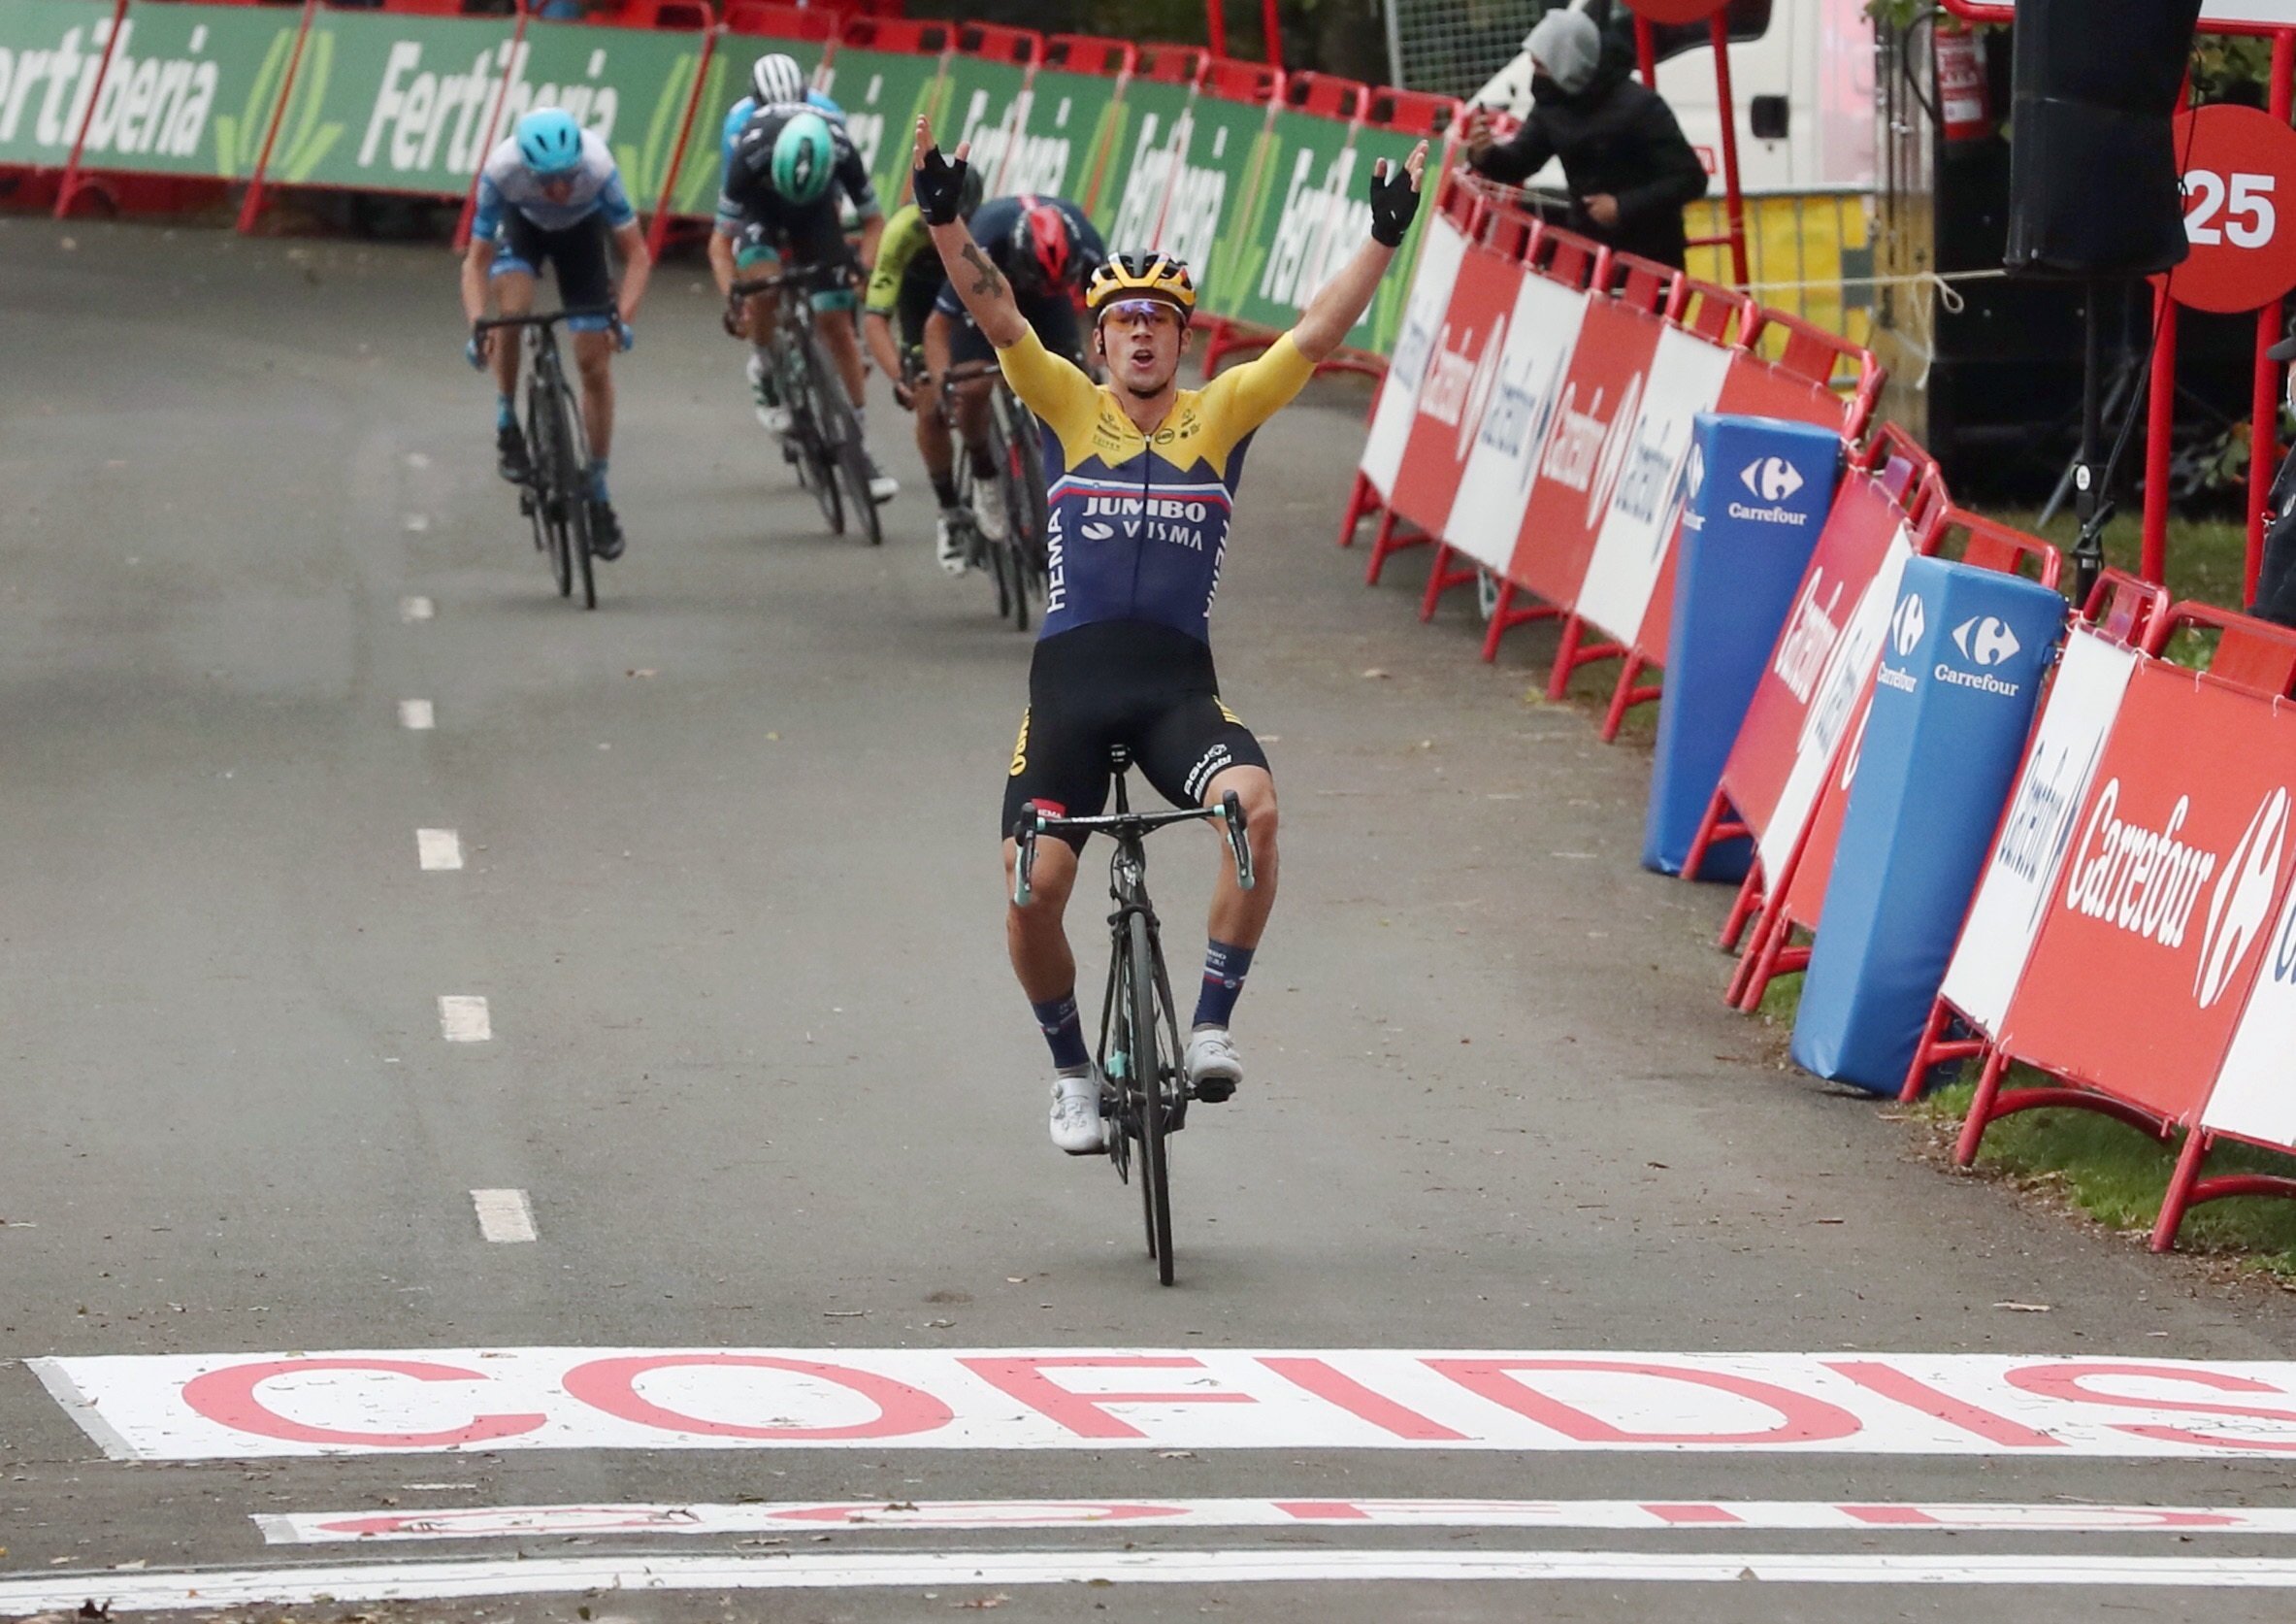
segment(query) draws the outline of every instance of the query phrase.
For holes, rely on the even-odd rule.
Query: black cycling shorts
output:
[[[801,209],[780,205],[747,215],[736,240],[737,267],[749,273],[778,260],[800,267],[841,265],[850,269],[854,282],[861,280],[858,255],[843,230],[836,204],[826,197]],[[815,308],[854,309],[859,295],[849,288],[815,294]]]
[[[1001,833],[1008,837],[1031,806],[1073,817],[1099,814],[1106,803],[1111,777],[1110,746],[1123,744],[1151,785],[1176,808],[1201,806],[1212,779],[1231,766],[1269,767],[1255,736],[1220,699],[1210,648],[1183,632],[1152,622],[1126,620],[1090,623],[1037,642],[1031,664],[1029,707],[1023,717],[1001,803]],[[1061,837],[1080,850],[1088,837],[1069,833]]]
[[[939,274],[922,275],[913,271],[903,277],[899,290],[894,321],[901,350],[904,353],[922,347],[926,324],[934,310],[944,280]]]
[[[1074,303],[1065,295],[1050,297],[1016,298],[1016,307],[1049,352],[1083,365],[1081,329]],[[968,315],[958,317],[951,347],[951,364],[992,360],[997,352]]]
[[[538,277],[545,264],[554,270],[561,306],[570,311],[588,311],[609,306],[614,302],[614,284],[607,249],[609,231],[603,214],[594,214],[567,228],[547,231],[514,209],[507,212],[497,237],[498,252],[489,272],[493,276],[521,271]]]

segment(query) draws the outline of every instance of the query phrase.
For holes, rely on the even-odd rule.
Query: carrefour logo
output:
[[[1910,657],[1925,632],[1925,611],[1919,593],[1908,593],[1901,601],[1890,621],[1890,636],[1893,648],[1901,658]]]
[[[1989,668],[2006,662],[2020,650],[2021,645],[2008,625],[1996,616],[1977,616],[1965,621],[1952,631],[1952,640],[1963,655],[1981,668]]]
[[[2250,945],[2261,936],[2272,902],[2288,828],[2289,795],[2284,788],[2274,790],[2261,804],[2232,852],[2212,898],[2193,992],[2202,1010],[2212,1007],[2224,994]]]
[[[1751,462],[1741,472],[1741,481],[1749,492],[1764,502],[1775,504],[1789,498],[1802,487],[1805,481],[1797,469],[1784,458],[1771,456]]]

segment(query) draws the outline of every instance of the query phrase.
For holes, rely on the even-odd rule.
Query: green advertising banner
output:
[[[1266,170],[1269,110],[1265,105],[1198,95],[1182,122],[1186,141],[1179,152],[1155,247],[1189,263],[1196,279],[1201,308],[1210,313],[1228,315],[1235,299],[1230,289],[1243,272],[1238,265],[1239,232]]]
[[[1107,138],[1107,159],[1090,213],[1113,251],[1138,251],[1148,247],[1160,216],[1174,165],[1173,143],[1185,134],[1180,127],[1194,95],[1190,86],[1133,78],[1115,109]]]
[[[463,194],[483,158],[509,54],[512,28],[508,20],[322,10],[312,23],[267,173],[270,182],[455,196]]]
[[[816,72],[825,50],[821,43],[766,36],[725,34],[712,53],[688,141],[672,193],[672,213],[689,217],[713,215],[721,180],[724,123],[736,104],[751,94],[751,69],[757,57],[773,50],[791,55],[809,78]]]
[[[1350,146],[1351,125],[1343,120],[1286,111],[1273,121],[1268,159],[1261,171],[1248,213],[1239,229],[1240,242],[1224,272],[1215,308],[1219,314],[1271,328],[1289,328],[1303,305],[1368,232],[1369,211]]]
[[[941,147],[952,154],[962,143],[971,144],[970,161],[982,175],[990,196],[1020,190],[1004,178],[1004,169],[1026,115],[1027,68],[1012,63],[953,52],[949,56],[935,95],[931,116]]]
[[[75,0],[16,0],[0,11],[0,161],[61,165],[86,117],[83,167],[96,170],[236,178],[250,172],[284,82],[300,13],[183,3],[130,12],[99,89],[93,80],[112,27],[111,12]]]
[[[663,192],[705,41],[701,33],[531,20],[516,52],[497,132],[507,132],[519,116],[537,106],[560,106],[607,144],[616,159],[628,197],[641,214],[650,212]],[[696,141],[714,136],[697,117]]]
[[[1121,115],[1116,82],[1113,78],[1040,68],[1031,82],[1017,143],[1007,157],[1002,189],[1055,195],[1087,206]]]
[[[927,112],[941,73],[941,56],[928,53],[885,52],[840,48],[831,55],[825,91],[845,110],[850,134],[869,169],[876,191],[889,214],[905,192],[912,155],[909,132],[917,116]]]

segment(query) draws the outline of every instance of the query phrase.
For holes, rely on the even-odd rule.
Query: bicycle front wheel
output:
[[[532,460],[531,478],[538,521],[546,540],[553,580],[561,596],[570,596],[573,582],[572,540],[563,496],[566,480],[565,468],[572,455],[560,392],[546,375],[538,358],[529,391],[527,439]]]
[[[561,408],[572,450],[565,467],[564,482],[567,542],[566,549],[574,564],[585,609],[595,610],[597,600],[592,545],[593,514],[591,506],[588,447],[576,402],[570,387],[560,383]]]
[[[1134,911],[1128,920],[1130,1043],[1127,1055],[1128,1084],[1136,1092],[1141,1148],[1142,1197],[1150,1256],[1156,1261],[1160,1283],[1172,1285],[1174,1275],[1165,1105],[1168,1077],[1177,1065],[1177,1056],[1163,1051],[1156,986],[1157,948],[1147,915]]]

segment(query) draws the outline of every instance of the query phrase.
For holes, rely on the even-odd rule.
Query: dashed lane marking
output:
[[[2279,1536],[2296,1533],[2296,1508],[2216,1508],[2067,1504],[1952,1503],[1579,1501],[1341,1499],[1318,1495],[1285,1499],[965,1501],[888,1505],[884,1501],[445,1508],[253,1515],[268,1544],[297,1544],[632,1534],[724,1536],[831,1528],[918,1532],[1270,1527],[1594,1530],[1711,1532],[1718,1529],[1840,1533],[2229,1534]]]
[[[419,731],[432,730],[435,726],[435,713],[432,701],[425,699],[410,699],[399,702],[399,713],[402,725],[409,730]]]
[[[0,1581],[0,1615],[75,1610],[95,1592],[114,1613],[176,1609],[551,1595],[596,1590],[919,1589],[956,1607],[966,1591],[1054,1584],[1209,1584],[1393,1581],[1439,1582],[1770,1583],[1877,1586],[1957,1585],[2096,1588],[2296,1589],[2296,1560],[2281,1558],[2182,1558],[2048,1555],[1922,1556],[1764,1552],[1496,1551],[1325,1548],[1312,1551],[1238,1550],[1027,1551],[598,1555],[165,1572],[109,1570]]]
[[[464,861],[458,832],[452,829],[418,828],[416,832],[419,865],[424,871],[457,871],[463,869]]]
[[[482,1237],[489,1243],[534,1243],[538,1238],[528,1193],[520,1189],[478,1189],[472,1192],[475,1210]]]
[[[408,596],[401,599],[400,610],[402,619],[410,623],[429,620],[435,617],[436,608],[432,599],[426,596]]]
[[[483,996],[466,995],[442,995],[438,1001],[443,1037],[448,1042],[475,1043],[491,1041],[489,1004]]]

